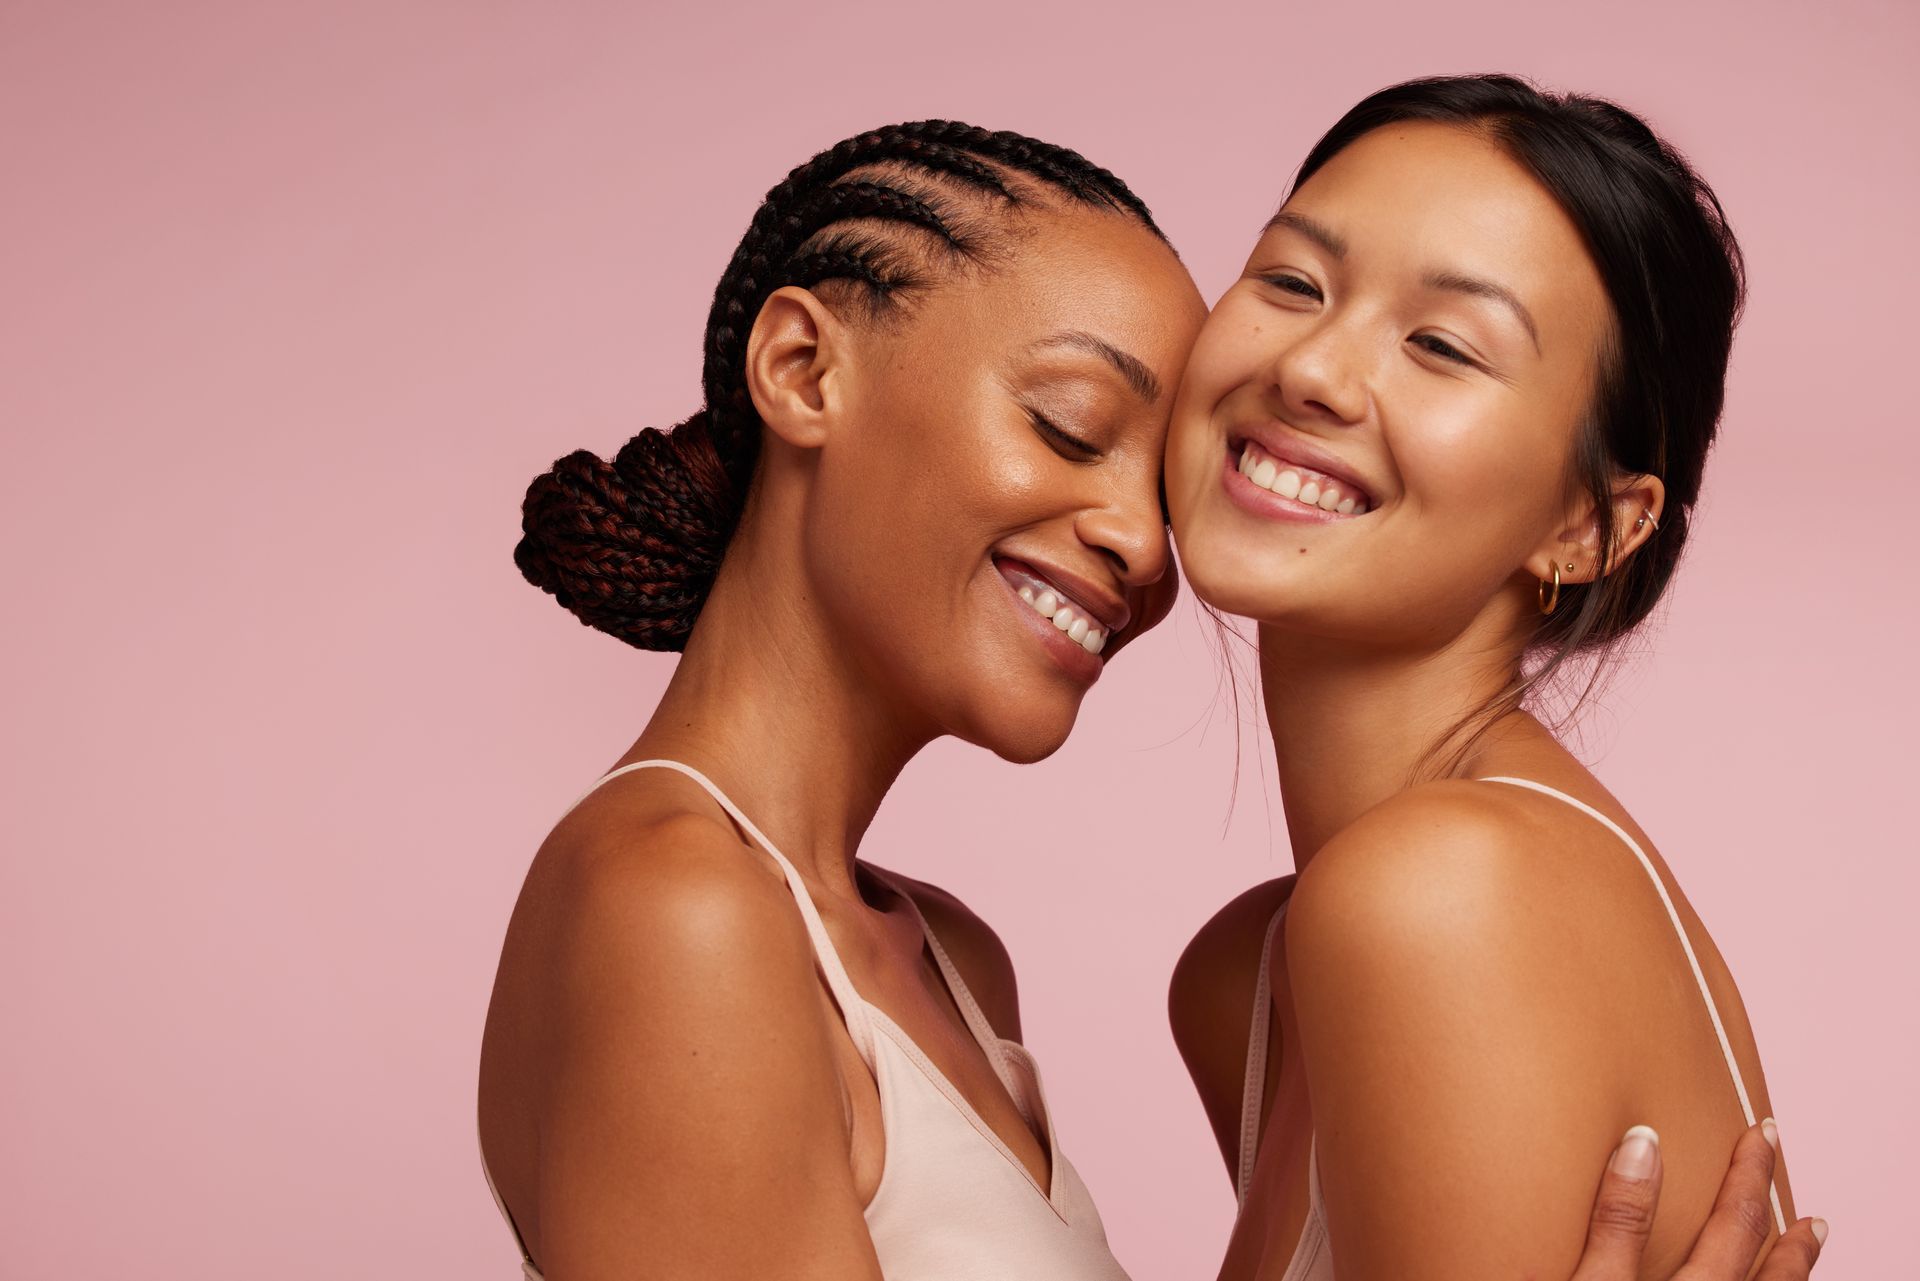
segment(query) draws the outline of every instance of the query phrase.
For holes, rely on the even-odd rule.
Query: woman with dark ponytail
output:
[[[1016,135],[934,120],[864,133],[819,154],[768,193],[719,284],[706,328],[703,410],[669,431],[643,431],[607,462],[587,452],[566,456],[528,489],[517,565],[584,623],[638,647],[684,653],[639,740],[558,824],[534,860],[508,930],[483,1043],[478,1107],[484,1160],[530,1277],[600,1277],[1089,1281],[1122,1277],[1085,1188],[1060,1150],[1034,1063],[1022,1045],[1012,966],[991,929],[947,893],[857,859],[861,836],[899,770],[929,741],[952,734],[1016,761],[1040,760],[1065,741],[1083,696],[1118,650],[1165,615],[1175,590],[1158,484],[1173,391],[1206,309],[1145,207],[1118,179],[1072,152]],[[1624,1208],[1650,1206],[1648,1183],[1608,1179],[1587,1279],[1632,1277],[1639,1246]],[[1702,1281],[1733,1281],[1745,1268],[1729,1258]]]
[[[1728,1152],[1764,1163],[1777,1138],[1758,1050],[1731,974],[1645,832],[1529,707],[1547,681],[1598,662],[1654,610],[1682,557],[1716,424],[1745,281],[1738,245],[1709,186],[1637,116],[1603,99],[1547,94],[1508,76],[1415,80],[1374,94],[1347,113],[1309,153],[1285,202],[1197,340],[1175,410],[1166,472],[1173,527],[1193,589],[1214,607],[1259,621],[1262,685],[1298,874],[1256,888],[1225,908],[1191,944],[1172,983],[1172,1022],[1241,1199],[1222,1281],[1563,1276],[1580,1252],[1593,1173],[1629,1120],[1641,1122],[1612,1153],[1611,1169],[1645,1174],[1670,1153],[1645,1261],[1655,1276],[1726,1247],[1709,1216]],[[1804,1274],[1826,1227],[1792,1215],[1784,1167],[1740,1249],[1778,1238],[1762,1276]]]

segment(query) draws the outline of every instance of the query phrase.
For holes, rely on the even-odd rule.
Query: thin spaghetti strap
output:
[[[888,877],[869,866],[869,873],[905,902],[921,929],[923,937],[968,1028],[987,1056],[990,1064],[1016,1102],[1023,1096],[1012,1078],[1002,1040],[982,1011],[960,972],[938,939],[915,900]]]
[[[670,759],[650,759],[621,766],[601,778],[569,808],[568,813],[606,783],[625,774],[651,768],[672,770],[696,782],[777,864],[788,884],[812,941],[816,962],[840,1011],[858,1051],[871,1070],[875,1063],[874,1033],[867,1006],[852,983],[797,869],[756,825],[713,781],[689,765]]]
[[[1495,776],[1478,780],[1516,786],[1555,798],[1595,819],[1621,840],[1634,855],[1654,886],[1678,938],[1705,1005],[1735,1089],[1745,1122],[1751,1128],[1757,1119],[1725,1026],[1695,950],[1673,901],[1653,862],[1636,840],[1614,820],[1585,802],[1547,785],[1519,777]],[[1783,1234],[1787,1226],[1776,1186],[1769,1186],[1776,1225]]]
[[[1291,898],[1283,901],[1271,918],[1264,937],[1258,968],[1243,1087],[1236,1187],[1239,1205],[1244,1210],[1257,1155],[1261,1106],[1264,1096],[1271,1009],[1270,961],[1275,934]]]

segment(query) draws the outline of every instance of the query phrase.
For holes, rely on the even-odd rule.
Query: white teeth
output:
[[[1054,591],[1022,582],[1015,590],[1021,600],[1047,619],[1070,640],[1092,655],[1101,654],[1111,634],[1098,625]]]
[[[1344,493],[1339,485],[1314,478],[1303,477],[1299,471],[1285,467],[1249,442],[1244,446],[1236,469],[1254,484],[1289,499],[1333,513],[1344,515],[1365,514],[1370,508],[1364,499]]]

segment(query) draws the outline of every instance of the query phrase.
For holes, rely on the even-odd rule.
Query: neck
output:
[[[854,876],[857,848],[886,793],[907,763],[937,733],[930,727],[909,726],[857,660],[830,643],[830,630],[800,585],[805,568],[791,551],[798,538],[755,538],[743,522],[677,668],[653,716],[625,760],[665,757],[680,760],[708,775],[752,818],[817,890],[855,900],[859,894]]]
[[[1472,630],[1437,650],[1368,651],[1349,642],[1302,634],[1263,624],[1260,630],[1262,693],[1277,764],[1284,811],[1297,869],[1304,871],[1317,851],[1368,810],[1414,784],[1439,746],[1451,747],[1450,732],[1504,687],[1514,671],[1510,648]],[[1506,716],[1490,730],[1452,774],[1472,777],[1489,747],[1516,728]]]

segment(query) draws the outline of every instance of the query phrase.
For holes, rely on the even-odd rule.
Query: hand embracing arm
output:
[[[1657,1135],[1636,1126],[1612,1155],[1595,1200],[1585,1250],[1569,1281],[1636,1281],[1653,1222],[1660,1190],[1661,1170]],[[1777,1153],[1758,1124],[1742,1135],[1714,1208],[1686,1263],[1670,1281],[1744,1281],[1766,1246],[1772,1223],[1769,1195]],[[1819,1255],[1828,1227],[1822,1219],[1802,1218],[1774,1243],[1754,1281],[1806,1281]]]

